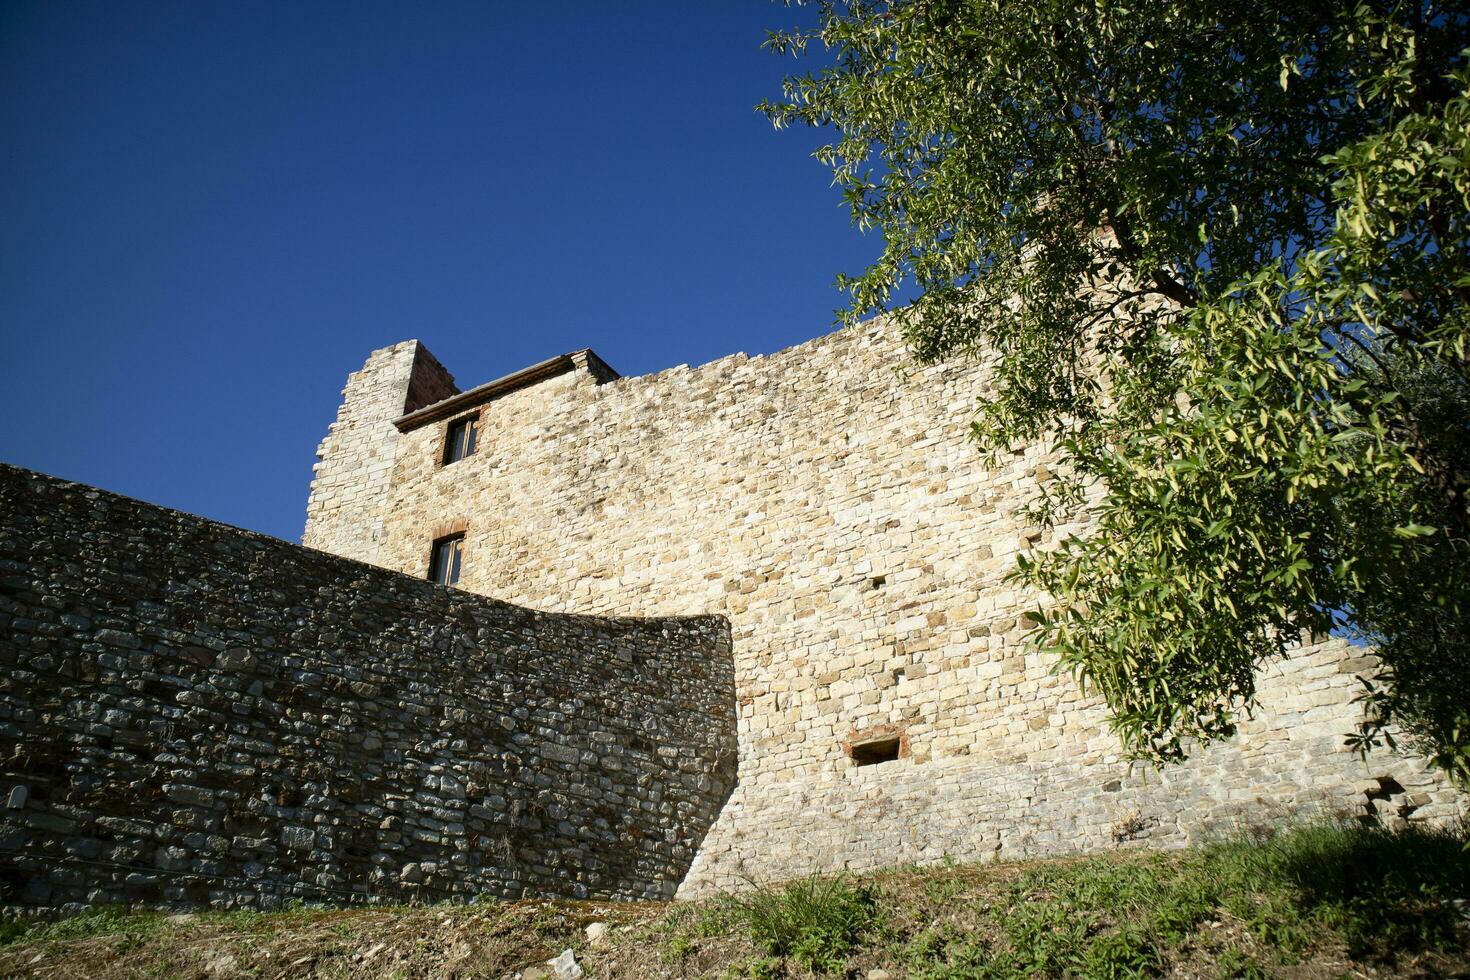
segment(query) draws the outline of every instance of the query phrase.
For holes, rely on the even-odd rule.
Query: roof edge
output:
[[[393,423],[400,432],[406,432],[425,424],[443,419],[464,410],[542,381],[569,372],[594,360],[614,379],[620,375],[589,348],[556,356],[428,405],[394,419]]]

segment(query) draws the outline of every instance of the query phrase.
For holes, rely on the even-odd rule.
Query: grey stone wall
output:
[[[728,626],[718,617],[631,620],[539,613],[16,468],[0,469],[0,904],[56,907],[78,902],[135,901],[186,906],[264,905],[284,899],[437,898],[474,895],[671,896],[735,781],[735,712]]]

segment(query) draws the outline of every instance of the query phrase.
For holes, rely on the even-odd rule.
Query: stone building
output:
[[[1202,749],[1185,765],[1144,773],[1125,765],[1100,705],[1025,645],[1026,612],[1037,600],[1004,581],[1018,551],[1046,543],[1023,521],[1019,507],[1048,472],[1038,448],[1017,452],[999,469],[983,469],[968,436],[969,417],[984,380],[971,365],[913,366],[891,328],[878,321],[764,357],[731,356],[701,366],[624,379],[589,349],[568,354],[464,391],[417,340],[376,351],[348,381],[341,408],[319,450],[304,545],[548,613],[651,617],[720,616],[730,624],[738,729],[738,779],[681,885],[680,894],[812,870],[1099,849],[1136,842],[1168,847],[1264,815],[1319,807],[1413,819],[1452,819],[1464,802],[1418,760],[1380,754],[1361,759],[1343,747],[1355,719],[1356,674],[1371,665],[1362,652],[1330,640],[1302,649],[1262,678],[1261,708],[1234,740]]]

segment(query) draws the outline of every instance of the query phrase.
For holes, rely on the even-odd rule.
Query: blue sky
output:
[[[591,346],[625,375],[782,348],[828,331],[842,297],[831,285],[837,271],[858,271],[880,248],[853,230],[827,172],[808,155],[820,136],[808,130],[777,132],[751,108],[797,64],[761,49],[764,31],[811,15],[761,0],[589,3],[68,2],[0,0],[0,459],[293,540],[300,534],[315,447],[333,418],[343,382],[373,348],[417,336],[467,387],[565,351]]]

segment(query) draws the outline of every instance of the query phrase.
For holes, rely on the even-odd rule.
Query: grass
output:
[[[864,977],[873,969],[917,980],[993,980],[1046,977],[1110,980],[1176,975],[1223,978],[1470,975],[1470,852],[1463,832],[1316,824],[1238,835],[1188,852],[1141,852],[980,866],[949,863],[877,873],[809,878],[692,903],[523,903],[212,913],[181,918],[106,908],[47,924],[7,923],[0,930],[0,975],[113,977],[166,975],[402,977],[459,976],[508,977],[572,947],[589,977],[707,977],[735,980]],[[581,930],[590,920],[610,923],[607,940],[590,948]]]
[[[1218,875],[1224,887],[1215,891],[1216,900],[1249,916],[1258,935],[1281,945],[1300,946],[1306,938],[1298,932],[1274,934],[1279,922],[1297,923],[1301,930],[1324,927],[1342,936],[1352,955],[1382,958],[1397,949],[1446,948],[1464,940],[1466,920],[1456,903],[1470,899],[1470,858],[1464,834],[1424,830],[1392,831],[1376,826],[1313,825],[1278,834],[1260,832],[1206,849],[1202,857],[1206,872]],[[1253,906],[1251,894],[1263,894]]]
[[[108,936],[118,939],[142,939],[159,931],[168,920],[166,914],[148,910],[131,910],[117,906],[97,906],[74,916],[51,922],[29,923],[7,919],[0,928],[0,945],[23,943],[62,942],[89,938],[95,936]]]
[[[847,957],[878,921],[877,893],[870,886],[856,885],[845,876],[801,878],[776,887],[728,896],[708,906],[700,926],[707,935],[718,935],[722,926],[739,928],[768,958],[789,959],[802,968],[816,973],[840,971]]]
[[[1313,952],[1345,953],[1350,960],[1390,965],[1425,953],[1464,959],[1470,938],[1462,910],[1454,903],[1470,895],[1470,857],[1463,834],[1417,829],[1393,831],[1384,828],[1319,824],[1273,833],[1253,832],[1188,853],[1037,863],[996,891],[980,928],[923,931],[907,946],[906,965],[911,975],[924,978],[1066,976],[1110,978],[1152,977],[1193,959],[1214,960],[1220,976],[1253,976],[1296,964]]]

